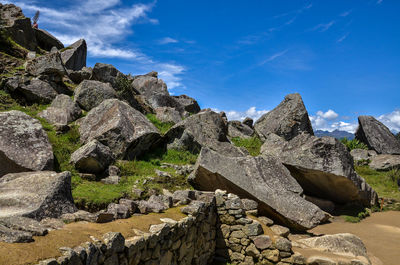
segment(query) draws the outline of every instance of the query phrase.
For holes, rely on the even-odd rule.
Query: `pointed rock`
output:
[[[86,66],[87,49],[86,42],[84,39],[80,39],[74,43],[64,49],[61,53],[61,57],[64,64],[67,69],[76,71],[80,70],[84,67]]]
[[[55,47],[59,50],[65,47],[64,46],[64,45],[55,37],[45,30],[43,29],[32,28],[35,34],[36,39],[39,46],[41,48],[47,51],[51,51],[52,48]]]

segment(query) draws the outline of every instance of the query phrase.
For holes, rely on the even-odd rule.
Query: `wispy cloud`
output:
[[[262,115],[270,111],[266,110],[257,110],[257,109],[254,105],[247,110],[245,111],[239,111],[233,110],[225,111],[225,112],[227,116],[228,120],[237,120],[242,121],[247,117],[251,118],[255,121],[259,119]],[[213,108],[215,109],[211,109],[216,112],[221,112],[219,111],[221,110]]]
[[[163,38],[159,40],[159,44],[163,44],[161,45],[173,43],[178,43],[179,41],[170,37],[166,37],[164,38]]]
[[[348,37],[349,33],[347,33],[345,34],[337,40],[337,43],[339,43],[343,41]]]
[[[378,117],[378,121],[379,120],[383,123],[392,131],[397,133],[400,132],[400,110],[398,109],[390,113],[381,115]]]
[[[290,15],[296,14],[300,14],[309,9],[313,6],[310,2],[309,4],[305,5],[302,7],[298,9],[287,12],[273,16],[274,19],[284,17]]]
[[[317,25],[311,29],[311,31],[315,31],[324,32],[326,31],[333,26],[336,22],[337,21],[333,20],[327,23],[322,23]]]
[[[168,89],[181,88],[187,88],[182,84],[182,80],[181,76],[185,70],[186,69],[182,66],[169,63],[159,63],[161,64],[157,64],[157,69],[159,69],[159,77],[163,79],[166,83],[168,87]]]
[[[349,11],[345,11],[339,15],[342,17],[346,17],[352,13],[352,10],[347,10]]]
[[[278,53],[273,54],[266,59],[259,64],[262,65],[263,65],[269,62],[273,61],[278,58],[286,54],[288,50],[287,49],[280,52],[276,52]]]

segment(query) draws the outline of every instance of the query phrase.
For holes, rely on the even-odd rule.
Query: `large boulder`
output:
[[[359,125],[355,135],[358,140],[364,143],[371,149],[375,150],[379,154],[400,154],[400,142],[390,131],[386,126],[371,116],[359,116],[358,119]]]
[[[52,107],[48,107],[48,108],[39,113],[38,116],[45,119],[48,123],[55,125],[55,124],[60,125],[67,125],[68,123],[68,112],[65,110]]]
[[[357,149],[358,148],[351,150],[350,153],[353,158],[353,159],[355,162],[360,161],[366,161],[370,160],[375,156],[377,155],[376,151],[373,150]]]
[[[123,76],[123,74],[119,71],[112,65],[110,64],[96,63],[92,70],[92,74],[90,78],[91,80],[95,80],[100,81],[106,83],[110,83],[115,89],[115,87],[117,83],[117,78]]]
[[[133,80],[132,85],[139,93],[143,95],[147,98],[150,98],[155,95],[165,95],[169,96],[168,90],[167,89],[167,85],[160,79],[158,79],[158,73],[156,72],[150,72],[149,74],[143,75],[135,76]]]
[[[49,51],[54,47],[58,48],[56,49],[60,49],[64,48],[64,45],[55,37],[48,32],[46,30],[42,29],[33,28],[37,42],[40,48]]]
[[[47,217],[56,218],[65,213],[70,213],[76,211],[71,191],[71,172],[66,172],[58,173],[51,171],[36,171],[34,172],[11,173],[4,176],[0,179],[0,217],[5,217],[20,216],[32,218],[39,221]]]
[[[395,168],[399,168],[400,170],[400,155],[377,155],[372,158],[370,164],[369,162],[369,166],[373,169],[378,170],[389,170]]]
[[[0,178],[4,175],[8,173],[43,170],[51,170],[53,167],[53,156],[52,147],[46,133],[38,120],[34,119],[21,111],[0,112]]]
[[[182,106],[183,106],[184,110],[190,113],[195,114],[201,111],[200,107],[198,103],[195,99],[190,97],[186,95],[181,95],[179,96],[173,96],[178,103]]]
[[[289,94],[290,95],[285,96],[284,100],[275,108],[258,119],[254,126],[255,130],[261,138],[265,138],[270,133],[274,133],[288,140],[289,140],[300,134],[304,132],[313,135],[313,131],[311,123],[308,114],[301,97],[299,93]]]
[[[17,90],[24,97],[26,101],[32,103],[45,104],[49,103],[54,99],[55,99],[58,94],[56,90],[47,82],[35,78],[35,79],[30,80],[27,84],[23,84],[18,87]]]
[[[109,99],[104,101],[99,105],[91,110],[87,115],[80,123],[79,131],[81,136],[81,143],[87,143],[94,139],[109,147],[116,158],[126,158],[131,159],[150,149],[161,137],[156,127],[141,113],[130,106],[126,103],[116,99]]]
[[[309,134],[302,134],[297,136],[288,142],[276,135],[270,134],[261,148],[261,154],[272,155],[280,159],[303,188],[306,194],[325,199],[341,204],[352,202],[360,202],[367,207],[377,203],[377,193],[355,172],[352,158],[346,147],[338,140],[332,137],[324,137],[320,138]]]
[[[156,108],[155,111],[157,119],[161,121],[162,122],[171,123],[175,124],[180,122],[181,120],[182,122],[182,118],[180,114],[176,109],[168,107],[158,107],[160,108]]]
[[[228,124],[228,136],[230,137],[249,138],[253,136],[254,135],[254,131],[252,128],[245,124],[240,122],[241,121],[229,121]]]
[[[61,58],[61,56],[59,52],[54,52],[56,53],[50,53],[36,58],[28,61],[26,65],[26,71],[30,74],[34,76],[45,75],[54,75],[60,77],[61,77],[67,74],[67,72]]]
[[[213,151],[207,148],[203,148],[199,156],[195,166],[195,170],[189,177],[189,182],[197,189],[209,191],[213,191],[217,189],[222,189],[238,195],[243,198],[248,198],[257,201],[260,212],[274,218],[277,221],[296,230],[306,230],[316,226],[327,219],[327,214],[322,211],[316,206],[302,198],[302,189],[286,168],[275,158],[271,156],[260,157],[245,156],[247,157],[228,157]]]
[[[53,100],[50,106],[51,107],[64,110],[68,113],[68,123],[74,121],[80,117],[82,113],[82,111],[78,104],[72,100],[69,96],[62,94],[60,94]]]
[[[228,127],[225,119],[221,115],[210,110],[205,110],[189,117],[175,125],[166,133],[165,138],[167,141],[168,148],[175,149],[184,149],[196,153],[200,151],[201,147],[207,147],[215,151],[236,156],[241,156],[245,154],[241,149],[237,148],[230,143],[227,137]]]
[[[61,51],[61,57],[64,64],[67,69],[77,71],[81,70],[82,68],[86,66],[87,48],[86,41],[83,39],[81,39],[67,47]]]
[[[82,82],[84,80],[89,80],[92,74],[92,68],[90,67],[84,67],[80,70],[76,71],[69,70],[68,73],[69,73],[69,77],[74,83],[78,84]]]
[[[114,158],[110,148],[102,144],[96,140],[92,140],[77,150],[71,155],[70,162],[81,172],[98,174],[104,172],[108,167],[114,160]]]
[[[76,88],[74,92],[74,99],[83,109],[88,111],[95,107],[105,100],[113,98],[117,98],[117,95],[115,91],[109,83],[105,83],[93,80],[83,80]]]

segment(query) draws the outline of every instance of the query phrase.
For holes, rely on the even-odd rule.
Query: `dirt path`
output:
[[[385,212],[373,213],[372,216],[365,219],[359,223],[348,223],[341,219],[337,219],[333,222],[328,224],[318,226],[310,231],[315,234],[351,233],[360,237],[366,246],[372,262],[376,265],[400,265],[400,211],[389,211]]]
[[[91,241],[90,236],[101,239],[104,234],[108,232],[121,232],[126,239],[135,235],[133,228],[147,232],[151,224],[157,224],[161,223],[160,218],[170,218],[175,220],[179,220],[186,216],[180,212],[179,208],[172,208],[161,214],[151,214],[139,216],[135,216],[128,219],[121,219],[113,222],[102,224],[83,222],[78,222],[65,225],[62,229],[51,231],[45,236],[40,236],[34,237],[35,241],[30,243],[6,243],[0,242],[0,265],[10,265],[33,264],[40,260],[60,256],[59,248],[64,246],[69,247],[74,247],[79,245],[84,242]]]

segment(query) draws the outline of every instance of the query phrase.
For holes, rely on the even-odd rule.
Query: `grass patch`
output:
[[[368,146],[365,144],[356,139],[350,140],[345,137],[340,140],[350,151],[354,149],[363,149],[368,150]]]
[[[163,136],[174,124],[170,122],[162,122],[156,118],[156,115],[152,114],[147,114],[146,116],[156,127],[161,133]]]
[[[69,46],[64,48],[63,48],[59,51],[62,52],[63,52],[67,50],[73,49],[74,48]]]
[[[397,183],[393,177],[394,171],[378,171],[374,170],[367,166],[357,166],[356,164],[355,168],[356,172],[365,179],[368,184],[378,193],[379,197],[397,199],[395,200],[400,200],[400,193],[398,189]]]
[[[260,154],[260,150],[262,145],[262,142],[258,137],[254,136],[250,138],[245,138],[235,137],[231,139],[231,140],[235,146],[239,147],[243,147],[247,149],[251,156],[257,156]]]
[[[343,207],[336,212],[336,215],[340,215],[346,222],[357,223],[361,221],[363,219],[369,216],[370,216],[370,210],[361,206],[357,205],[352,205],[350,204]]]

